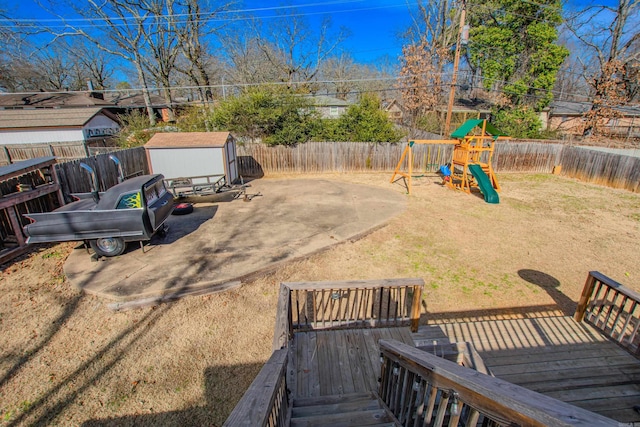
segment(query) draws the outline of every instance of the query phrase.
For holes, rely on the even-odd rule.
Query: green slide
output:
[[[486,202],[489,203],[495,204],[499,203],[499,196],[493,187],[491,181],[480,165],[474,164],[468,165],[469,170],[476,180]]]

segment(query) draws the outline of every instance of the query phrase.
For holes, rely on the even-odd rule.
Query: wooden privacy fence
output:
[[[640,192],[640,158],[593,150],[585,148],[566,146],[562,151],[559,162],[562,166],[562,175],[588,182],[611,187],[623,189],[635,192]]]
[[[99,155],[57,164],[56,169],[60,183],[65,194],[89,192],[92,191],[90,179],[87,172],[80,167],[80,163],[84,163],[92,167],[97,174],[99,186],[99,191],[105,191],[109,188],[118,183],[118,173],[116,164],[109,158],[109,154],[101,154]],[[130,148],[132,149],[121,150],[113,153],[120,161],[122,165],[125,177],[129,177],[137,175],[150,173],[145,152],[143,147]]]
[[[246,176],[285,172],[302,173],[381,171],[393,171],[398,163],[406,144],[402,143],[310,142],[293,146],[267,146],[263,144],[248,144],[237,147],[241,173]],[[528,142],[519,143],[509,142],[501,142],[496,144],[494,156],[494,167],[503,171],[550,172],[557,163],[563,145],[559,144]],[[446,144],[423,145],[419,144],[413,146],[413,171],[434,172],[451,161],[453,146]]]
[[[237,146],[240,173],[244,176],[260,176],[273,173],[312,173],[337,172],[394,171],[406,144],[394,143],[314,142],[290,146],[267,146],[263,144],[247,144]],[[562,175],[568,177],[616,188],[621,188],[636,192],[640,191],[640,158],[611,153],[606,153],[579,147],[572,147],[559,143],[532,141],[496,142],[492,165],[497,172],[551,173],[556,165],[562,165]],[[429,145],[415,144],[413,148],[413,169],[416,174],[424,172],[437,172],[440,166],[451,162],[453,145]]]
[[[394,171],[406,144],[335,142],[311,142],[294,146],[267,146],[263,144],[249,144],[237,147],[240,174],[244,176],[260,176],[271,173],[300,173]],[[494,170],[500,172],[552,173],[554,166],[561,165],[563,176],[610,187],[640,192],[640,158],[554,143],[547,143],[534,141],[520,142],[497,142],[493,159]],[[78,164],[81,160],[98,170],[102,192],[116,183],[117,175],[115,166],[106,153],[66,163],[58,168],[61,176],[61,184],[65,192],[81,192],[90,191],[86,173],[79,168]],[[453,149],[451,145],[413,145],[415,173],[434,172],[450,161]],[[148,173],[149,169],[143,147],[137,147],[132,149],[116,151],[125,168],[125,175],[133,175],[137,173]]]
[[[54,156],[60,161],[79,159],[95,155],[120,150],[116,147],[110,147],[88,146],[82,141],[77,142],[46,144],[27,144],[5,145],[0,147],[0,166],[34,158]]]

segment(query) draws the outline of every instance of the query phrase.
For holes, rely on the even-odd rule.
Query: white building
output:
[[[89,107],[87,108],[70,108],[60,109],[56,108],[36,109],[10,109],[0,110],[0,145],[27,144],[43,144],[71,142],[78,142],[89,143],[93,141],[111,137],[119,131],[120,127],[114,115],[101,107]]]

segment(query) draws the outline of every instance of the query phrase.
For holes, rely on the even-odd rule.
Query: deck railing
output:
[[[410,279],[367,280],[361,281],[286,283],[281,284],[273,348],[275,350],[286,346],[294,332],[321,329],[358,328],[373,327],[388,327],[410,325],[412,330],[417,331],[420,315],[422,292],[424,281],[418,278]]]
[[[631,353],[640,356],[640,336],[639,332],[640,324],[640,294],[624,286],[610,278],[596,271],[591,271],[588,276],[577,308],[573,318],[579,322],[584,320],[600,330],[604,335],[617,342]]]
[[[288,425],[290,417],[290,409],[286,378],[287,354],[287,349],[281,349],[274,352],[236,406],[224,424],[225,427],[283,427]]]
[[[382,369],[378,396],[404,427],[429,425],[437,427],[447,426],[510,426],[514,425],[533,426],[618,426],[615,421],[485,374],[481,373],[421,350],[396,341],[380,340]]]

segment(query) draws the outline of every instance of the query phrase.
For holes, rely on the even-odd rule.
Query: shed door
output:
[[[226,159],[228,166],[228,174],[227,178],[229,179],[229,183],[233,183],[237,180],[239,176],[237,160],[235,141],[230,141],[225,144],[226,155]]]

